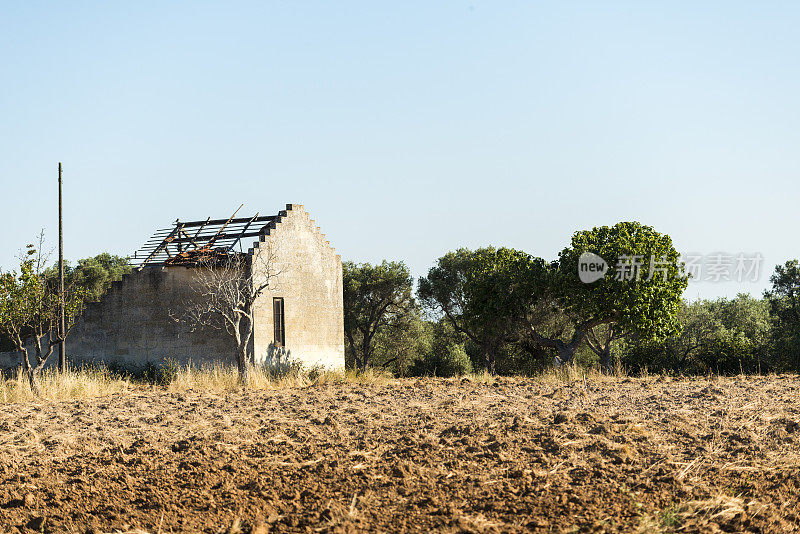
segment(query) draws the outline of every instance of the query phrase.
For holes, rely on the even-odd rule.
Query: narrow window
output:
[[[274,331],[274,342],[277,347],[281,347],[285,346],[285,333],[284,310],[284,298],[273,298]]]

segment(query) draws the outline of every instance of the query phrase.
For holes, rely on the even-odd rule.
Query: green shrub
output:
[[[473,372],[473,367],[470,358],[462,344],[454,344],[448,346],[443,350],[430,353],[415,361],[410,374],[417,376],[431,376],[448,377],[468,374]]]

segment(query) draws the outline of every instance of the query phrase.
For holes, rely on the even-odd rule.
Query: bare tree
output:
[[[235,346],[236,361],[241,385],[247,387],[249,380],[249,367],[254,364],[254,355],[251,344],[254,328],[254,308],[260,296],[266,291],[277,287],[277,278],[281,272],[276,267],[274,245],[266,241],[252,255],[215,251],[208,252],[195,268],[195,294],[193,299],[187,303],[181,319],[191,324],[193,332],[209,327],[224,330],[231,336]]]

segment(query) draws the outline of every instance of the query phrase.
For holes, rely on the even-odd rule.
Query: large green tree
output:
[[[771,277],[772,289],[766,292],[765,295],[769,302],[773,328],[772,345],[780,364],[781,370],[791,370],[800,371],[800,262],[794,259],[788,261],[783,265],[777,265]]]
[[[437,264],[429,270],[428,275],[420,279],[418,293],[421,300],[426,307],[450,322],[454,329],[465,336],[480,348],[486,369],[491,373],[495,373],[497,355],[503,346],[518,339],[518,326],[516,322],[524,296],[542,292],[546,281],[547,266],[544,261],[514,249],[487,247],[475,250],[461,249],[446,254],[437,260]]]
[[[78,260],[75,266],[65,261],[65,284],[68,288],[72,286],[81,290],[86,301],[93,302],[99,301],[108,290],[113,282],[119,280],[126,274],[131,272],[132,268],[127,258],[105,252],[95,256]],[[49,283],[57,281],[58,271],[56,265],[45,269],[44,274]]]
[[[633,335],[640,339],[664,339],[680,330],[677,317],[682,295],[688,283],[679,256],[669,236],[637,222],[621,222],[611,226],[603,226],[574,233],[569,247],[562,250],[557,263],[551,271],[543,274],[535,263],[527,272],[533,282],[529,284],[529,310],[524,319],[530,335],[537,344],[557,350],[557,363],[570,363],[579,345],[585,340],[598,355],[604,368],[610,368],[612,342]],[[599,256],[608,264],[604,275],[591,282],[583,281],[579,274],[587,254]],[[540,325],[539,312],[546,306],[554,306],[564,321],[565,327],[548,334]],[[543,275],[547,277],[546,291],[541,291]]]
[[[419,305],[415,304],[409,308],[407,313],[399,314],[374,336],[371,360],[371,365],[391,371],[397,376],[405,376],[409,374],[416,361],[430,353],[434,335],[433,324],[423,318]]]
[[[356,368],[362,371],[374,363],[373,358],[377,340],[381,338],[390,345],[393,333],[397,333],[398,327],[407,324],[414,309],[413,288],[413,281],[408,268],[403,262],[390,262],[385,260],[380,264],[374,265],[366,263],[343,262],[344,326],[348,352]]]

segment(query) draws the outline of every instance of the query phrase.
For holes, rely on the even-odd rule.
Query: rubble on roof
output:
[[[254,217],[234,218],[241,207],[230,218],[224,219],[184,222],[176,220],[171,227],[159,230],[130,258],[131,263],[139,269],[149,266],[178,265],[196,265],[211,261],[216,262],[244,252],[242,248],[242,239],[257,238],[264,234],[272,222],[276,220],[277,216],[261,216],[257,213]],[[238,244],[240,251],[234,250]]]

